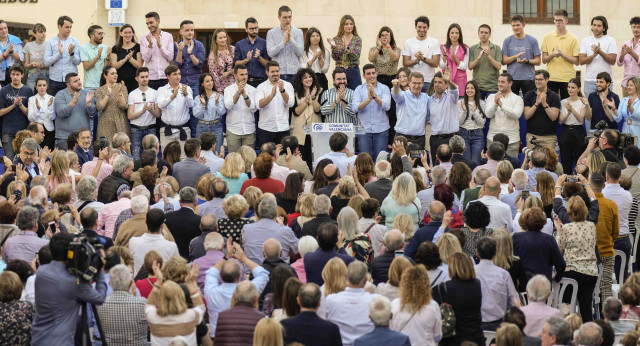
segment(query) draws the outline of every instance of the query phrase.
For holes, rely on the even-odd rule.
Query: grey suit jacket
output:
[[[198,162],[193,158],[187,158],[182,161],[175,163],[173,167],[173,176],[179,184],[180,189],[187,186],[193,187],[195,188],[197,180],[202,176],[210,172],[210,168]]]

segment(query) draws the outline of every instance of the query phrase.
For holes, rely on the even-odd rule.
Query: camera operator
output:
[[[586,160],[588,153],[598,147],[605,158],[607,162],[614,162],[619,164],[621,168],[625,168],[625,164],[620,158],[620,156],[616,148],[619,138],[619,134],[617,130],[611,129],[605,129],[598,138],[592,138],[589,142],[586,149],[580,157],[578,162],[583,162],[583,160]]]
[[[96,276],[95,289],[90,282],[79,281],[77,277],[67,272],[66,261],[69,244],[73,239],[69,233],[56,233],[51,239],[49,245],[53,260],[50,264],[39,267],[35,281],[36,313],[32,327],[32,334],[31,345],[73,345],[75,332],[79,316],[79,309],[83,304],[88,303],[99,305],[105,301],[107,288],[103,271],[99,271]]]
[[[558,177],[557,174],[546,169],[547,155],[542,149],[538,149],[533,151],[530,155],[526,155],[521,168],[522,169],[526,170],[527,174],[529,178],[529,185],[534,188],[537,187],[536,179],[536,175],[540,172],[544,171],[548,173],[553,177],[554,181],[557,181]]]

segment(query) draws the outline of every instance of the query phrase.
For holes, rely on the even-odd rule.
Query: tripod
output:
[[[91,339],[89,331],[88,320],[88,316],[87,307],[88,303],[83,303],[81,308],[82,340],[82,346],[91,346]],[[101,324],[99,314],[98,316],[97,310],[95,304],[90,304],[100,335],[102,338],[102,346],[108,346],[105,339],[105,334]]]

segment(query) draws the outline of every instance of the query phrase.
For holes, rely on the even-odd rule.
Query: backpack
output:
[[[440,305],[440,309],[442,318],[442,328],[443,338],[448,338],[456,335],[455,327],[456,325],[456,319],[453,307],[449,304],[445,302],[445,298],[441,292],[441,287],[444,286],[445,294],[446,296],[447,294],[446,282],[438,286],[438,292],[442,301]]]

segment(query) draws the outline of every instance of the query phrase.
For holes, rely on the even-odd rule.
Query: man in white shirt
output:
[[[318,162],[324,159],[331,159],[336,166],[340,169],[340,176],[347,176],[347,168],[350,163],[352,169],[355,163],[356,157],[347,147],[348,138],[347,135],[341,132],[337,132],[332,134],[329,140],[330,152],[316,159],[314,163],[314,169]]]
[[[628,260],[630,257],[632,245],[629,238],[630,231],[628,219],[632,201],[632,196],[629,192],[625,190],[618,184],[621,176],[621,167],[616,163],[607,163],[606,168],[606,184],[602,191],[604,198],[610,199],[618,206],[619,214],[619,221],[620,225],[619,236],[614,243],[614,250],[619,250],[624,252]],[[618,282],[624,282],[628,276],[628,270],[625,270],[624,280],[618,278],[621,262],[617,257],[614,272]]]
[[[294,90],[292,84],[284,80],[280,79],[280,67],[277,61],[271,61],[267,63],[266,70],[268,76],[268,80],[260,84],[256,90],[255,101],[260,112],[259,117],[257,135],[257,143],[260,145],[267,142],[281,143],[282,139],[290,134],[289,129],[289,108],[294,106]]]
[[[586,96],[596,91],[596,86],[597,74],[601,72],[607,72],[612,75],[612,67],[615,63],[617,55],[617,46],[614,38],[607,35],[608,27],[607,19],[603,16],[597,16],[591,19],[591,31],[593,35],[584,38],[580,44],[579,65],[586,65],[586,71],[585,80],[582,92]]]
[[[353,345],[355,339],[374,330],[373,322],[369,318],[369,303],[379,295],[369,293],[364,290],[365,285],[367,281],[367,266],[363,263],[359,261],[352,261],[348,267],[346,277],[346,288],[344,291],[327,296],[325,301],[326,309],[323,309],[326,313],[325,319],[338,325],[341,335],[343,345]]]
[[[188,85],[180,83],[181,77],[180,69],[174,65],[170,65],[165,69],[165,73],[169,81],[168,84],[158,89],[157,104],[162,113],[161,119],[164,124],[165,129],[161,136],[161,142],[165,144],[174,140],[180,140],[182,147],[187,139],[187,130],[190,134],[189,123],[190,116],[189,110],[194,104],[191,88]]]
[[[213,176],[220,171],[222,166],[224,162],[224,146],[221,147],[221,153],[214,153],[217,138],[215,134],[211,132],[204,132],[199,137],[201,146],[200,157],[205,159],[204,165],[210,167],[211,175]]]
[[[136,72],[136,77],[139,87],[128,94],[128,118],[130,122],[131,134],[131,146],[132,156],[136,159],[138,159],[142,150],[142,140],[146,135],[155,134],[155,130],[156,118],[161,117],[162,113],[159,107],[156,106],[157,95],[157,91],[149,87],[149,71],[147,67],[139,67]]]
[[[510,232],[512,232],[512,223],[511,210],[509,206],[498,199],[501,189],[499,180],[495,177],[489,177],[480,191],[483,197],[477,200],[478,201],[486,205],[491,216],[491,220],[487,228],[494,229],[501,227],[505,227]]]
[[[139,271],[143,264],[145,255],[152,250],[158,251],[165,262],[172,257],[179,256],[179,252],[176,243],[165,239],[161,233],[162,228],[165,220],[165,216],[163,210],[151,209],[146,215],[146,223],[148,228],[148,232],[139,237],[132,237],[129,242],[129,249],[134,261],[134,275]]]
[[[248,70],[246,66],[242,64],[235,64],[234,71],[235,82],[224,89],[224,102],[227,110],[226,121],[227,131],[226,129],[227,147],[230,152],[236,152],[241,146],[246,145],[251,148],[255,148],[255,124],[254,113],[257,109],[255,98],[256,89],[252,86],[247,84],[248,76]]]
[[[511,91],[513,81],[513,77],[508,73],[502,73],[498,78],[498,93],[487,96],[485,114],[487,118],[491,119],[488,133],[487,134],[487,147],[493,142],[490,138],[499,133],[505,133],[509,138],[509,144],[506,150],[507,155],[517,157],[520,145],[520,139],[519,118],[521,117],[524,107],[524,103],[522,98]]]
[[[403,59],[403,66],[408,67],[413,71],[422,73],[424,77],[424,85],[421,92],[426,92],[435,73],[435,68],[438,67],[440,60],[440,49],[439,42],[434,38],[426,36],[430,25],[429,17],[421,16],[415,20],[415,28],[418,35],[411,38],[406,41],[402,51]]]

